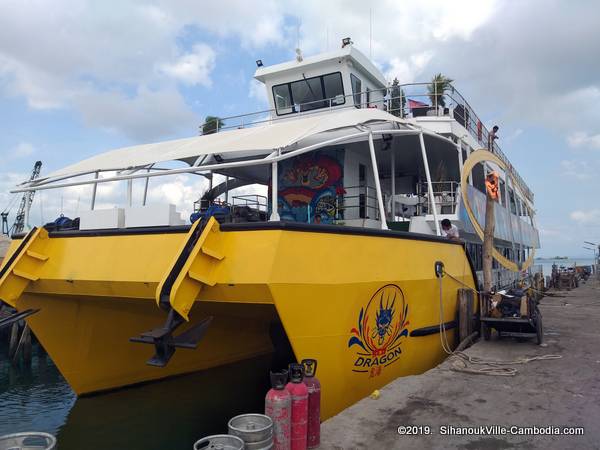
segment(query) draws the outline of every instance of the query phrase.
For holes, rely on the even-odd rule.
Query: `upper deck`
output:
[[[534,199],[533,193],[495,140],[490,142],[490,132],[465,98],[452,84],[448,84],[441,92],[437,92],[437,84],[424,82],[401,84],[390,84],[386,82],[384,76],[366,56],[349,44],[336,51],[305,58],[300,55],[295,60],[267,67],[259,65],[254,78],[264,83],[270,107],[264,110],[221,118],[223,125],[211,126],[205,123],[200,126],[200,130],[220,131],[243,128],[280,121],[297,119],[308,115],[327,114],[350,108],[376,108],[387,112],[399,118],[408,120],[418,126],[446,136],[452,135],[457,139],[467,139],[471,148],[487,148],[505,162],[523,194],[532,203]]]

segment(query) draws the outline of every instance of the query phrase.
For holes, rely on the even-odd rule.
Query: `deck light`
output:
[[[261,59],[257,60],[256,59],[256,63],[257,67],[262,67],[263,65],[263,63]]]
[[[349,37],[342,39],[342,48],[346,47],[348,45],[352,44],[351,38]]]

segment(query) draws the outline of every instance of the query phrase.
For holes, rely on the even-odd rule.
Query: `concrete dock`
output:
[[[498,339],[494,333],[491,341],[479,341],[464,352],[470,356],[503,361],[553,354],[562,355],[561,359],[542,360],[510,365],[519,371],[515,376],[494,376],[463,373],[452,370],[453,358],[448,359],[439,366],[421,375],[398,379],[381,389],[379,399],[366,398],[324,423],[322,427],[322,449],[505,449],[510,448],[543,449],[600,449],[600,282],[591,279],[574,290],[552,292],[565,298],[545,296],[540,303],[544,328],[544,345],[538,347],[533,341],[518,342],[513,338]],[[510,426],[543,427],[546,431],[557,432],[547,427],[584,427],[584,435],[520,435],[504,434],[500,428],[483,430],[479,426],[495,426]],[[474,436],[441,434],[451,430],[459,427],[474,427]],[[411,427],[401,431],[414,431],[417,435],[400,435],[397,427]],[[430,427],[430,434],[424,435],[426,429],[418,426]],[[520,433],[532,431],[512,429]]]

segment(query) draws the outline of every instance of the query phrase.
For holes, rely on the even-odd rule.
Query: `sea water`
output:
[[[268,389],[268,379],[271,357],[267,356],[209,370],[117,390],[112,392],[77,398],[52,362],[38,345],[34,345],[34,353],[31,369],[21,365],[13,368],[7,360],[6,341],[0,341],[0,435],[24,431],[45,431],[57,436],[59,450],[98,450],[102,449],[153,450],[191,449],[195,441],[207,435],[227,433],[227,420],[236,415],[246,413],[262,413],[264,409],[264,397]]]

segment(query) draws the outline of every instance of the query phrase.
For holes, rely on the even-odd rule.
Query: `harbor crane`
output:
[[[23,194],[19,208],[17,211],[15,221],[11,229],[8,229],[8,211],[2,212],[2,233],[9,235],[22,233],[28,221],[29,212],[35,195],[35,191],[30,191]],[[42,162],[37,160],[30,176],[29,181],[32,181],[38,178],[41,170]]]

